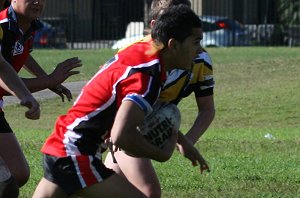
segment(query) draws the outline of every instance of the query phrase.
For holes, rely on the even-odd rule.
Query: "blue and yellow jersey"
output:
[[[199,53],[197,58],[195,58],[192,68],[192,71],[188,71],[184,70],[176,69],[167,72],[167,79],[162,89],[160,96],[160,100],[167,102],[171,102],[175,104],[178,104],[182,98],[189,96],[193,91],[196,97],[201,97],[213,95],[214,83],[212,62],[210,56],[205,50],[201,53]],[[137,41],[132,43],[119,50],[119,52],[123,50],[137,42],[146,42],[150,40],[151,36],[149,35]]]
[[[187,71],[183,70],[175,69],[169,72],[168,73],[167,80],[164,86],[160,95],[160,99],[163,101],[166,101],[178,104],[182,98],[189,96],[193,91],[196,97],[202,97],[206,96],[213,95],[214,83],[212,62],[209,55],[206,51],[202,51],[194,61],[192,71]]]

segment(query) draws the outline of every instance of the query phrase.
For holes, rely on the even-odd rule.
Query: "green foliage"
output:
[[[290,25],[299,25],[300,23],[300,1],[298,0],[277,0],[277,9],[279,13],[280,17],[279,16],[281,24]]]
[[[189,161],[176,152],[169,162],[163,163],[154,162],[162,186],[163,198],[176,197],[180,198],[191,197],[228,197],[232,198],[247,197],[284,197],[291,198],[300,197],[300,160],[299,156],[300,148],[300,105],[299,101],[300,95],[299,67],[300,57],[300,48],[209,48],[208,51],[212,57],[214,65],[214,72],[216,83],[215,93],[216,115],[212,125],[196,145],[209,163],[212,172],[201,175],[198,167],[193,167]],[[60,98],[41,101],[42,115],[41,119],[37,121],[32,121],[24,119],[24,108],[13,106],[7,106],[5,110],[7,118],[15,132],[23,148],[31,167],[31,178],[26,186],[21,189],[21,197],[27,198],[31,196],[38,182],[42,176],[41,155],[39,151],[46,137],[50,134],[57,116],[65,113],[72,103],[61,103]],[[55,63],[66,57],[77,55],[83,58],[88,68],[97,70],[93,64],[99,60],[106,60],[111,56],[112,52],[103,53],[98,51],[52,51],[52,58],[44,62]],[[182,114],[181,131],[187,131],[193,122],[197,109],[193,96],[189,96],[179,104]],[[89,69],[83,68],[80,78],[92,76]],[[42,57],[46,57],[47,51],[36,52]],[[263,137],[268,133],[273,135],[273,140]]]

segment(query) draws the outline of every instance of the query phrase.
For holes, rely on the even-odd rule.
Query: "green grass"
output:
[[[85,80],[89,79],[92,75],[98,71],[99,67],[104,63],[111,57],[115,54],[115,50],[105,49],[98,50],[33,50],[32,55],[41,66],[45,69],[47,73],[51,73],[53,71],[57,64],[69,58],[75,57],[79,57],[82,61],[83,66],[75,70],[79,70],[81,74],[70,77],[67,81],[68,82],[72,81]],[[29,77],[32,76],[28,74],[28,72],[22,70],[20,75],[24,77]]]
[[[171,160],[165,163],[154,163],[161,182],[164,198],[175,197],[183,198],[190,197],[279,197],[286,197],[291,198],[300,197],[300,74],[300,48],[253,48],[208,48],[213,60],[216,85],[215,92],[216,116],[211,126],[197,145],[211,166],[211,172],[201,175],[197,167],[192,167],[190,162],[175,152]],[[24,108],[12,106],[5,107],[7,118],[16,133],[31,167],[31,179],[21,190],[21,197],[30,197],[42,175],[41,160],[41,155],[39,151],[45,139],[51,132],[54,123],[57,116],[64,113],[72,103],[62,103],[58,98],[45,101],[41,101],[42,115],[41,119],[37,121],[32,121],[24,119]],[[51,66],[68,57],[77,56],[82,58],[84,65],[79,76],[73,77],[69,80],[85,80],[92,76],[100,64],[112,55],[114,51],[106,50],[65,51],[45,50],[34,52],[42,64]],[[179,106],[182,113],[182,122],[181,127],[182,131],[187,131],[193,122],[197,110],[193,97],[193,95],[182,101]],[[263,136],[268,133],[272,134],[276,139],[268,139]],[[51,72],[51,67],[46,69]]]

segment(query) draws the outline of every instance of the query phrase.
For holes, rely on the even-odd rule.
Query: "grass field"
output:
[[[198,168],[192,167],[190,162],[175,152],[171,160],[165,163],[154,163],[162,185],[163,197],[189,198],[208,197],[271,197],[286,197],[293,198],[300,197],[300,48],[254,48],[208,48],[213,60],[216,85],[215,92],[216,114],[214,122],[197,145],[210,164],[211,172],[200,175]],[[41,157],[39,150],[45,139],[51,131],[57,116],[66,112],[71,103],[62,103],[59,98],[41,101],[42,115],[39,121],[32,121],[24,119],[24,108],[14,105],[5,107],[7,117],[23,148],[31,167],[31,178],[27,185],[21,189],[21,197],[31,197],[37,183],[42,176]],[[51,71],[56,63],[68,57],[77,56],[82,58],[84,67],[80,69],[81,74],[75,77],[71,77],[68,81],[83,80],[90,78],[100,65],[114,53],[110,50],[77,50],[71,51],[39,50],[33,54],[47,69],[47,71]],[[183,100],[179,105],[183,118],[181,126],[181,131],[187,131],[195,118],[196,107],[192,96]],[[268,133],[274,137],[270,139],[264,137]]]

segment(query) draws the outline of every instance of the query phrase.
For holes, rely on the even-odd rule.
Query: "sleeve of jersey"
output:
[[[207,53],[199,59],[197,59],[196,58],[193,72],[194,76],[194,82],[196,82],[196,85],[194,85],[194,90],[196,98],[197,97],[201,97],[206,96],[213,95],[213,91],[215,83],[213,75],[213,69],[211,60],[208,54]]]
[[[116,97],[122,99],[122,101],[118,101],[120,99],[117,99],[118,104],[119,104],[123,101],[128,100],[133,102],[136,104],[144,111],[145,115],[146,115],[152,112],[152,106],[157,99],[159,95],[160,91],[160,87],[157,82],[156,83],[154,79],[152,76],[145,74],[141,72],[137,72],[137,73],[131,75],[127,78],[118,83],[117,90],[117,92],[120,97]]]

